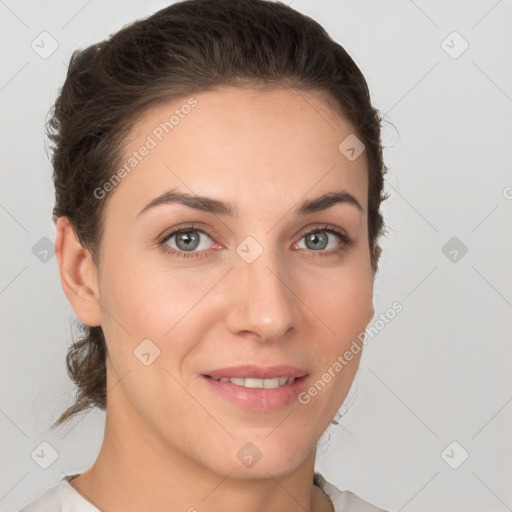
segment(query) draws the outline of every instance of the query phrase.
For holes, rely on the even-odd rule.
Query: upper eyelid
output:
[[[214,235],[209,233],[205,228],[201,228],[193,226],[183,226],[181,227],[173,228],[164,234],[158,237],[158,241],[160,242],[164,240],[167,240],[180,233],[186,231],[198,231],[208,236],[213,240]]]

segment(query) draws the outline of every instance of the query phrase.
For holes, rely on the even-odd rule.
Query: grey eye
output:
[[[174,233],[169,237],[166,243],[170,245],[172,248],[188,252],[193,251],[199,248],[200,250],[209,248],[205,247],[200,248],[202,234],[205,238],[212,239],[205,233],[199,230],[188,229]],[[175,239],[175,246],[168,243],[173,239]]]
[[[310,249],[317,249],[324,250],[328,243],[328,235],[323,232],[315,232],[305,235],[304,237],[306,241],[306,246]]]

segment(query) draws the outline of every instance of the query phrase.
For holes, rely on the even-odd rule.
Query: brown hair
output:
[[[383,193],[384,175],[387,169],[383,162],[380,132],[382,117],[372,105],[366,80],[355,63],[342,46],[336,43],[317,22],[280,2],[265,0],[185,0],[171,5],[146,18],[130,23],[106,39],[72,54],[66,79],[52,108],[46,134],[53,144],[51,148],[56,199],[53,214],[54,223],[61,215],[69,218],[82,245],[89,250],[96,265],[100,259],[99,248],[103,231],[102,216],[107,200],[98,200],[93,192],[112,177],[120,162],[127,134],[139,115],[149,108],[182,96],[223,86],[273,88],[284,87],[323,93],[322,99],[346,118],[364,144],[369,164],[368,229],[372,268],[375,276],[380,250],[377,241],[384,230],[384,222],[378,208],[387,195]],[[68,373],[76,386],[76,401],[54,423],[53,428],[67,421],[74,415],[91,407],[106,409],[106,345],[102,328],[80,325],[84,335],[69,348],[66,359]]]

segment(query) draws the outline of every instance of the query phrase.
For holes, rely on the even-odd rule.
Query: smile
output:
[[[307,386],[311,376],[307,374],[300,377],[281,376],[269,378],[241,377],[226,377],[205,375],[201,376],[202,380],[214,394],[246,410],[259,411],[268,411],[280,409],[291,405],[297,401],[297,397]]]
[[[248,388],[252,388],[273,389],[290,384],[291,384],[295,381],[295,377],[288,377],[284,376],[282,377],[278,377],[265,379],[253,378],[219,377],[221,378],[210,377],[216,381],[225,382],[229,382],[236,385]]]

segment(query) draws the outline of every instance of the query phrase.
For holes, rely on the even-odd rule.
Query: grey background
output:
[[[376,318],[398,300],[404,308],[365,348],[360,370],[350,394],[348,412],[322,438],[317,467],[329,481],[391,511],[512,511],[511,467],[512,443],[511,329],[512,177],[510,160],[512,132],[512,1],[293,0],[291,6],[317,20],[351,54],[368,80],[374,102],[389,122],[384,131],[385,158],[389,171],[386,188],[392,195],[382,206],[389,232],[382,241],[383,253],[374,293]],[[173,3],[165,1],[28,1],[0,0],[1,39],[0,100],[1,111],[0,136],[1,166],[0,217],[2,236],[0,287],[2,339],[0,412],[1,452],[0,511],[15,511],[57,483],[61,475],[85,470],[94,462],[102,441],[105,414],[94,411],[57,430],[48,431],[50,425],[71,401],[74,390],[65,370],[64,356],[71,341],[73,314],[60,285],[57,263],[51,252],[56,230],[51,220],[53,193],[51,170],[44,148],[43,128],[47,111],[64,79],[71,50],[100,40],[126,23]],[[30,456],[45,440],[58,452],[58,458],[45,470]],[[58,42],[57,50],[44,59],[30,45],[41,44],[43,30]],[[455,30],[470,44],[460,56],[453,57],[462,47]],[[470,455],[456,470],[447,464],[459,464],[465,451]],[[455,246],[442,249],[455,236]],[[51,40],[45,39],[44,48],[51,49]]]

